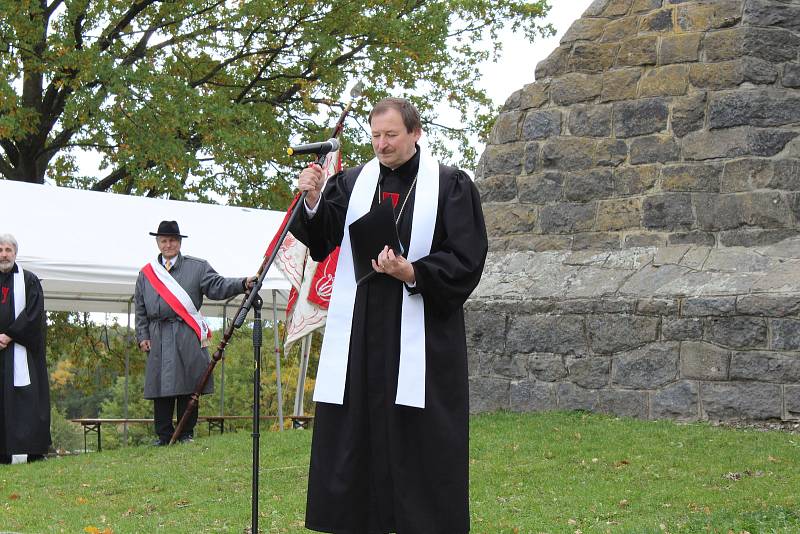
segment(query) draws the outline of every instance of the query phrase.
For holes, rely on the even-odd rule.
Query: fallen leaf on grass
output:
[[[615,468],[622,468],[630,464],[630,460],[624,459],[619,461],[618,461],[613,464]]]
[[[622,508],[628,506],[629,502],[627,499],[622,499],[624,500],[619,501],[619,506]]]
[[[19,494],[13,493],[8,496],[9,500],[19,500],[20,498]]]
[[[76,503],[79,504],[84,504],[88,503],[88,501],[87,499],[82,497],[78,497],[76,500]]]

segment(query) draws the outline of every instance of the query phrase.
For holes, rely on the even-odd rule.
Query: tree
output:
[[[300,0],[0,0],[0,174],[8,179],[42,183],[46,176],[63,185],[139,195],[205,200],[224,194],[233,203],[266,207],[285,207],[290,194],[287,177],[296,173],[284,149],[289,141],[320,141],[326,127],[344,106],[340,96],[355,78],[366,81],[365,99],[356,106],[345,138],[357,141],[345,154],[361,162],[369,152],[364,126],[364,110],[387,93],[412,95],[441,154],[444,138],[459,142],[468,164],[476,159],[467,137],[488,132],[495,111],[485,93],[477,87],[478,63],[500,50],[482,51],[479,42],[492,42],[504,24],[533,38],[553,31],[537,22],[548,10],[547,0],[355,0],[328,3]],[[104,176],[79,176],[76,151],[94,151],[101,159]],[[447,128],[431,119],[432,109],[444,101],[459,112],[464,127]]]
[[[126,356],[127,356],[130,376],[143,375],[146,356],[137,349],[132,331],[114,321],[110,324],[99,325],[92,322],[89,313],[48,312],[47,350],[48,367],[50,371],[51,395],[53,403],[68,417],[97,417],[100,403],[105,400],[118,377],[124,377]]]

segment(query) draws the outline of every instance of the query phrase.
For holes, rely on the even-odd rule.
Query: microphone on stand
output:
[[[327,141],[307,144],[287,148],[287,152],[289,156],[308,154],[324,155],[337,150],[341,147],[338,139],[332,138]]]

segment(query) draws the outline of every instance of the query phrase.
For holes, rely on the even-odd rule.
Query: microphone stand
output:
[[[253,440],[252,481],[251,504],[252,508],[251,521],[251,534],[258,534],[258,509],[259,463],[260,449],[259,445],[260,433],[260,400],[261,388],[260,384],[261,372],[262,321],[261,320],[262,300],[260,296],[253,301],[254,320],[252,333],[254,354],[253,389],[253,409],[252,436]]]
[[[236,318],[233,323],[234,328],[240,328],[243,324],[251,306],[254,314],[253,335],[254,361],[253,412],[252,430],[253,446],[251,506],[251,534],[258,534],[258,505],[260,438],[260,383],[262,334],[261,309],[263,302],[258,293],[268,270],[278,253],[279,249],[298,213],[301,209],[305,209],[305,199],[307,192],[303,191],[291,212],[271,254],[251,291],[242,305]],[[317,164],[322,165],[327,154],[317,154]]]

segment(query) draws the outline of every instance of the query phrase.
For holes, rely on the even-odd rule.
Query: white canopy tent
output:
[[[0,217],[0,233],[12,233],[19,243],[18,263],[40,276],[45,294],[45,306],[49,310],[128,313],[137,275],[141,267],[158,255],[155,239],[148,234],[155,231],[161,220],[177,220],[185,238],[180,252],[206,259],[224,277],[238,277],[255,275],[270,241],[278,229],[284,216],[282,212],[138,197],[0,180],[0,198],[4,199]],[[260,292],[267,308],[272,306],[273,290],[277,290],[278,309],[285,309],[290,284],[276,268],[271,267]],[[222,317],[225,303],[206,300],[200,312],[209,317]],[[226,310],[229,317],[236,313],[240,301],[238,297]]]
[[[185,238],[180,252],[206,259],[224,277],[238,277],[255,275],[262,262],[267,246],[279,228],[284,216],[283,212],[146,198],[0,180],[0,198],[4,202],[0,212],[0,233],[12,233],[20,244],[16,261],[41,279],[45,295],[45,309],[54,311],[109,312],[127,314],[130,322],[135,284],[139,269],[159,254],[154,237],[150,236],[161,220],[177,220]],[[265,278],[260,294],[264,302],[263,319],[270,319],[286,306],[291,283],[273,266]],[[233,319],[239,308],[242,296],[227,302],[205,300],[200,312],[207,317],[226,317]],[[281,429],[283,416],[277,334],[277,325],[273,324],[274,331]],[[126,353],[124,416],[127,420],[127,395],[128,357]],[[224,391],[224,361],[220,389]],[[220,397],[220,415],[224,404],[223,393]],[[127,424],[122,438],[127,442]]]

